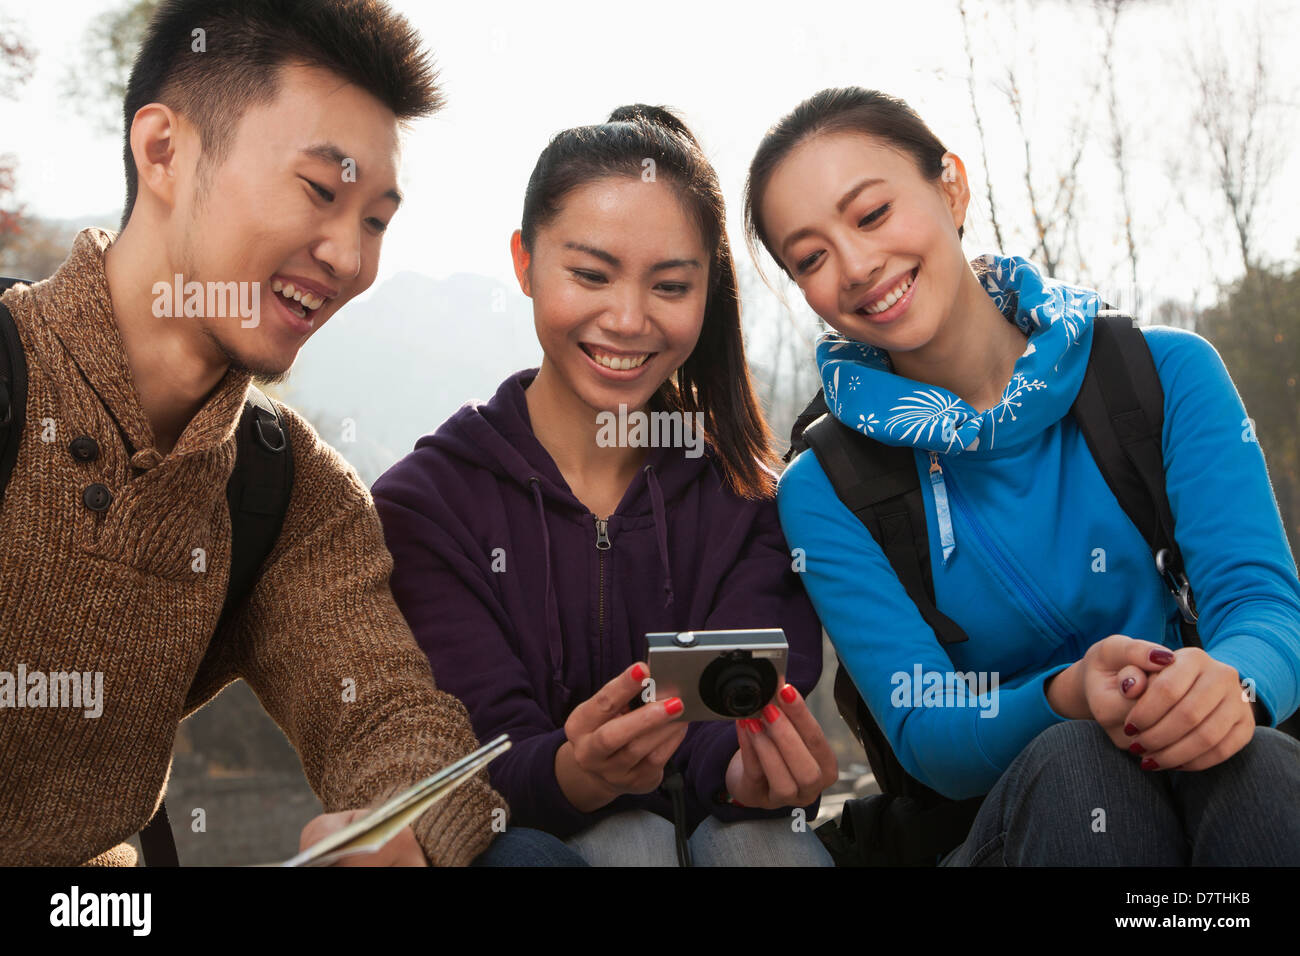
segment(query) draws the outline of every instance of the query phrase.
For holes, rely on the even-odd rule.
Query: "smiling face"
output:
[[[260,322],[244,328],[239,317],[207,316],[193,320],[198,330],[233,364],[270,377],[288,371],[304,342],[349,300],[370,286],[376,274],[383,232],[401,200],[396,187],[399,152],[398,122],[393,112],[368,93],[323,69],[287,64],[280,69],[278,94],[272,102],[250,107],[239,121],[228,155],[218,167],[206,167],[197,154],[197,132],[185,122],[176,149],[187,157],[178,181],[168,256],[188,282],[259,282]]]
[[[565,194],[559,212],[537,230],[531,250],[525,250],[518,232],[512,240],[516,271],[523,291],[533,299],[536,331],[546,357],[540,376],[553,371],[556,381],[594,410],[642,409],[662,383],[688,359],[700,335],[705,311],[710,258],[699,229],[678,198],[674,188],[662,177],[654,182],[618,177],[592,181]]]
[[[859,132],[835,132],[816,135],[795,147],[774,170],[760,200],[761,221],[768,241],[812,308],[830,326],[845,336],[894,352],[923,348],[942,331],[966,290],[965,277],[970,273],[957,232],[964,220],[969,194],[961,161],[950,153],[953,175],[936,184],[922,177],[913,158]]]

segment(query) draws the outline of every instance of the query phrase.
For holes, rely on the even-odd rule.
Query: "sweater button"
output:
[[[88,486],[83,492],[82,498],[85,506],[92,511],[101,512],[107,509],[112,501],[112,494],[105,485],[98,483]]]
[[[90,436],[81,436],[73,440],[69,445],[69,451],[76,460],[83,462],[90,462],[96,460],[99,454],[99,449],[96,441]]]

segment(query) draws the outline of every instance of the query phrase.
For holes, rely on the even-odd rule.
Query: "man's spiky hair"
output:
[[[135,112],[151,102],[163,103],[195,125],[200,135],[205,167],[219,166],[231,144],[235,127],[249,106],[272,101],[279,91],[279,68],[293,62],[326,69],[374,96],[403,121],[431,114],[443,105],[433,62],[409,22],[379,0],[163,0],[152,18],[134,63],[124,102],[124,163],[127,187],[122,226],[129,220],[138,191],[137,171],[130,143],[130,129]],[[194,51],[200,35],[204,51]]]

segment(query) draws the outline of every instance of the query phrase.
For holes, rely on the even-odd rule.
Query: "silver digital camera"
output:
[[[684,705],[683,721],[733,720],[754,716],[772,701],[785,679],[788,645],[782,629],[750,629],[744,630],[691,631],[647,634],[649,678],[652,682],[642,696],[642,702],[679,697]]]

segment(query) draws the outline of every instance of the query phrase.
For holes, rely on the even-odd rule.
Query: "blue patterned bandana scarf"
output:
[[[1055,424],[1068,412],[1081,384],[1091,346],[1092,321],[1101,303],[1097,292],[1044,277],[1035,266],[1023,258],[986,255],[971,263],[982,276],[982,284],[1001,313],[1029,336],[1026,350],[1018,359],[999,403],[981,413],[949,390],[894,374],[887,352],[831,331],[819,337],[816,350],[827,406],[839,421],[885,444],[914,446],[947,455],[1016,444]]]

